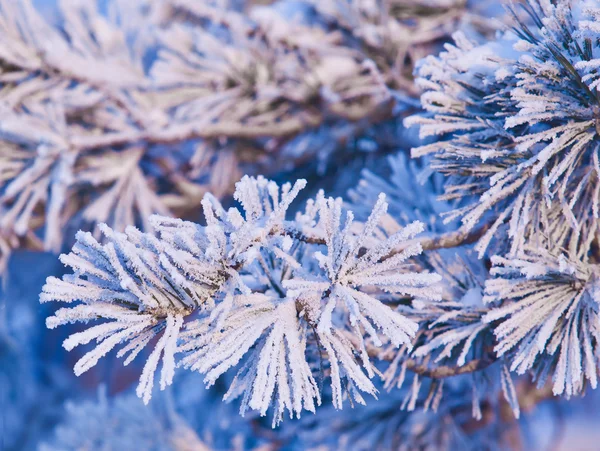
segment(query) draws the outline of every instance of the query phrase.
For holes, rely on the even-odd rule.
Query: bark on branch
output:
[[[462,230],[429,236],[418,237],[412,240],[404,242],[401,246],[391,252],[386,258],[388,258],[401,252],[411,245],[420,244],[423,250],[435,250],[445,248],[452,248],[475,243],[486,233],[490,226],[489,224],[485,224],[469,231]],[[290,229],[285,231],[294,238],[307,243],[314,244],[326,244],[325,239],[317,236],[308,236],[298,229]],[[358,253],[364,253],[368,249],[362,248]]]
[[[317,126],[321,121],[321,117],[304,115],[304,117],[293,117],[281,122],[261,125],[243,124],[233,121],[219,121],[219,123],[200,125],[196,123],[173,126],[159,130],[148,130],[108,133],[96,136],[72,136],[71,141],[72,145],[79,149],[85,150],[108,147],[114,147],[142,141],[157,144],[167,144],[180,142],[193,139],[206,139],[222,137],[253,139],[263,137],[285,137],[297,134],[306,129]]]
[[[405,360],[407,370],[422,376],[434,379],[441,379],[479,371],[488,367],[497,361],[497,357],[493,354],[487,354],[482,357],[483,358],[471,360],[462,366],[441,366],[431,367],[419,363],[412,359]]]

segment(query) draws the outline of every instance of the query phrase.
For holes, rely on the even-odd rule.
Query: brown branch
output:
[[[477,420],[473,419],[464,424],[462,428],[468,435],[482,429],[498,419],[505,423],[514,423],[515,420],[512,408],[504,398],[504,394],[498,393],[499,411],[496,410],[495,404],[486,399],[482,404],[482,420]],[[518,401],[521,411],[525,413],[533,411],[538,404],[550,399],[562,399],[553,395],[552,388],[552,383],[547,384],[543,387],[538,389],[535,384],[527,379],[522,379],[516,387]],[[471,408],[470,402],[469,404],[454,410],[453,414],[460,414],[462,409],[467,413]]]
[[[309,128],[319,125],[321,121],[320,115],[311,115],[305,114],[298,117],[292,117],[284,121],[265,125],[255,125],[245,124],[235,121],[221,121],[217,123],[200,125],[196,123],[172,126],[161,130],[148,130],[106,133],[101,135],[83,136],[72,136],[70,142],[76,147],[83,150],[118,146],[141,141],[158,144],[171,144],[193,139],[209,139],[223,137],[252,139],[262,137],[286,137],[297,134]]]
[[[463,229],[436,235],[419,237],[401,244],[401,247],[393,252],[390,256],[397,254],[409,246],[416,244],[420,244],[423,250],[436,250],[446,248],[452,248],[477,242],[487,231],[491,224],[485,224],[475,229],[467,230]]]
[[[463,245],[471,244],[476,242],[486,233],[490,226],[490,224],[485,224],[477,228],[467,231],[462,229],[457,231],[432,237],[427,237],[423,240],[421,240],[421,245],[424,250],[431,250],[445,248],[451,248]]]
[[[519,402],[519,406],[523,412],[531,412],[539,404],[544,401],[554,398],[558,398],[553,392],[553,384],[551,380],[541,388],[537,388],[537,384],[527,379],[526,379],[516,386]]]
[[[433,379],[442,379],[475,372],[480,371],[490,366],[498,360],[498,356],[491,350],[484,353],[481,358],[471,360],[464,365],[458,366],[441,365],[432,367],[428,365],[409,358],[402,360],[402,364],[406,365],[406,369],[421,376]],[[367,348],[367,353],[369,357],[390,361],[396,357],[396,353],[389,352],[382,355],[381,350],[382,349],[368,343]],[[357,346],[357,341],[354,335],[349,333],[345,336]]]
[[[284,232],[292,238],[304,243],[311,244],[326,245],[326,241],[324,238],[317,236],[310,236],[298,229],[289,227]]]
[[[452,248],[477,242],[489,229],[490,224],[485,224],[477,228],[468,231],[462,229],[455,231],[436,235],[419,237],[402,243],[398,248],[393,250],[386,258],[388,258],[401,252],[408,247],[416,244],[420,244],[423,250],[435,250],[445,248]],[[306,243],[313,244],[319,244],[326,245],[325,239],[317,236],[309,236],[297,229],[289,229],[285,231],[293,238]],[[358,254],[363,254],[368,250],[365,248],[361,248]]]
[[[405,360],[406,369],[421,376],[436,379],[441,379],[479,371],[488,367],[497,361],[497,356],[491,353],[485,355],[481,358],[472,360],[462,366],[438,366],[431,368],[427,365],[419,363],[412,359]]]

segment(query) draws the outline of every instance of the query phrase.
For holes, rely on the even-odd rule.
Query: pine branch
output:
[[[215,197],[207,193],[202,202],[207,226],[159,216],[151,218],[156,235],[129,228],[122,235],[103,225],[106,243],[101,245],[88,234],[79,232],[73,252],[60,258],[75,271],[61,280],[49,277],[39,300],[75,303],[73,307],[60,309],[46,321],[49,328],[73,322],[102,321],[64,341],[66,350],[95,341],[99,344],[75,364],[76,375],[91,369],[107,352],[124,343],[117,356],[127,356],[126,365],[159,336],[143,370],[137,392],[147,403],[151,397],[154,373],[162,359],[161,389],[171,384],[176,364],[202,372],[209,387],[232,366],[239,370],[225,398],[243,397],[241,413],[250,408],[265,414],[274,403],[273,425],[278,425],[286,411],[298,417],[303,410],[314,411],[321,402],[320,392],[308,361],[310,328],[314,331],[320,354],[323,350],[329,363],[334,407],[343,408],[343,390],[350,390],[355,401],[364,402],[361,393],[376,394],[371,378],[376,374],[366,352],[364,328],[374,342],[381,344],[380,335],[396,345],[409,345],[418,325],[378,299],[386,293],[431,300],[439,299],[437,274],[413,272],[407,261],[422,251],[415,245],[386,259],[396,246],[422,231],[423,225],[415,222],[386,238],[374,236],[387,207],[382,194],[359,233],[354,231],[351,211],[342,222],[342,200],[319,196],[308,201],[305,213],[300,211],[292,225],[285,219],[288,208],[306,181],[280,186],[263,178],[245,177],[237,184],[234,196],[242,207],[225,210]],[[324,237],[316,244],[297,240],[312,236]],[[353,342],[346,337],[347,330],[353,335]]]
[[[478,241],[490,228],[491,224],[484,224],[472,230],[461,229],[454,232],[448,232],[431,236],[426,236],[414,240],[415,243],[419,243],[424,251],[427,250],[432,250],[447,249],[472,244]],[[406,243],[406,245],[411,245],[412,243]],[[403,249],[399,249],[398,252],[402,250]]]
[[[430,236],[425,235],[403,243],[397,248],[391,251],[387,258],[394,256],[409,247],[418,244],[425,250],[435,250],[453,248],[472,244],[478,241],[490,228],[490,224],[485,224],[473,230],[462,230],[437,234]],[[325,240],[317,236],[310,236],[304,235],[300,230],[288,229],[288,233],[296,239],[309,244],[326,244]],[[362,247],[359,252],[364,253],[367,249]]]
[[[97,136],[86,135],[82,136],[72,136],[70,142],[74,147],[83,150],[90,150],[100,148],[114,147],[139,142],[145,142],[153,144],[174,144],[195,139],[208,139],[229,138],[252,139],[268,137],[282,138],[297,134],[310,128],[318,126],[322,120],[319,116],[306,114],[288,118],[276,123],[264,125],[254,125],[235,122],[220,121],[214,124],[206,124],[198,125],[197,123],[173,125],[162,130],[146,130],[134,132],[112,133],[107,133]]]
[[[444,365],[431,367],[411,359],[405,361],[407,370],[422,376],[434,379],[442,379],[455,376],[477,372],[483,370],[498,361],[498,358],[495,353],[488,353],[482,358],[470,360],[463,366],[450,366]]]

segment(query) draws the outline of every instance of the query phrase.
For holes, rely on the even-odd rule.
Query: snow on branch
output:
[[[598,357],[597,347],[600,337],[600,321],[599,310],[600,298],[598,265],[591,265],[565,255],[557,256],[544,251],[531,250],[517,258],[511,260],[494,256],[491,274],[496,277],[486,282],[484,301],[492,307],[483,319],[493,326],[498,342],[495,348],[497,355],[510,355],[511,370],[521,374],[532,371],[540,387],[544,385],[548,377],[552,377],[554,395],[564,394],[568,397],[583,393],[586,379],[592,388],[597,386]]]
[[[62,281],[51,276],[42,290],[41,301],[79,302],[73,307],[60,308],[47,321],[47,327],[52,328],[69,323],[101,320],[101,323],[69,337],[63,344],[67,350],[95,341],[98,345],[82,357],[75,366],[75,373],[79,375],[96,365],[98,360],[120,344],[126,343],[117,354],[121,357],[126,357],[124,364],[129,364],[158,333],[163,332],[146,363],[138,389],[138,395],[144,397],[145,403],[150,399],[156,367],[162,356],[163,364],[161,383],[162,388],[171,383],[175,366],[174,356],[179,332],[183,324],[183,319],[194,310],[210,303],[212,294],[223,278],[219,271],[207,261],[198,260],[186,270],[186,278],[182,275],[176,265],[185,257],[184,250],[177,251],[170,249],[151,235],[142,233],[132,228],[124,234],[116,233],[104,225],[103,231],[107,239],[105,244],[100,244],[89,233],[79,232],[77,242],[70,254],[61,256],[61,262],[73,268],[74,274],[65,276]]]
[[[590,26],[596,16],[593,2],[546,2],[531,0],[524,7],[530,17],[530,23],[519,18],[517,7],[514,12],[514,28],[495,41],[479,45],[460,34],[455,35],[455,43],[437,57],[430,56],[419,66],[417,83],[425,90],[421,99],[427,113],[408,119],[407,124],[419,124],[422,137],[437,136],[442,139],[413,149],[413,156],[433,154],[432,169],[448,176],[445,199],[460,199],[461,204],[448,218],[461,218],[465,229],[472,229],[480,222],[491,222],[492,226],[479,242],[478,249],[482,256],[494,236],[508,236],[512,242],[507,249],[514,254],[523,247],[527,238],[553,235],[559,245],[588,249],[597,233],[599,221],[600,172],[598,148],[598,85],[594,71],[599,62],[594,53],[599,41],[597,28]]]
[[[70,336],[63,345],[68,349],[95,341],[98,345],[75,365],[77,375],[94,366],[98,359],[117,346],[124,344],[117,356],[127,356],[126,365],[147,346],[155,335],[159,337],[142,371],[138,393],[147,402],[151,395],[154,371],[162,358],[161,389],[171,383],[176,362],[204,374],[207,385],[211,385],[232,366],[239,369],[226,398],[242,397],[242,414],[250,407],[264,415],[275,402],[274,426],[281,421],[285,412],[299,416],[302,410],[314,411],[322,396],[314,372],[320,373],[319,380],[326,376],[323,359],[327,362],[336,408],[341,408],[345,389],[356,401],[364,403],[360,392],[377,393],[371,379],[377,373],[369,360],[364,341],[367,337],[380,345],[383,335],[396,345],[409,344],[418,325],[378,300],[382,295],[433,300],[439,297],[438,276],[428,272],[416,273],[409,260],[422,251],[417,243],[393,255],[394,248],[422,231],[422,225],[415,222],[386,239],[379,239],[373,234],[388,206],[381,196],[368,220],[354,228],[351,212],[347,212],[345,226],[341,227],[341,199],[326,198],[321,194],[307,203],[307,207],[293,222],[286,219],[286,211],[306,182],[279,185],[262,177],[245,177],[237,183],[234,197],[240,205],[227,210],[209,193],[203,199],[206,226],[158,216],[151,217],[155,234],[145,233],[129,227],[123,235],[101,226],[107,242],[100,244],[88,233],[80,232],[72,252],[60,259],[75,271],[62,279],[48,278],[40,300],[76,303],[73,307],[61,308],[47,320],[48,328],[68,323],[101,320],[99,324]],[[314,367],[313,354],[322,354],[320,367]],[[356,341],[346,338],[346,330],[353,333]],[[306,237],[324,237],[312,242]]]

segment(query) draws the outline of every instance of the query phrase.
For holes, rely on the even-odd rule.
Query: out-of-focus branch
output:
[[[20,166],[0,182],[0,205],[13,213],[1,226],[8,235],[22,228],[35,229],[33,222],[39,217],[46,230],[45,248],[56,250],[61,246],[60,227],[88,228],[101,221],[120,229],[131,221],[144,228],[144,215],[194,212],[205,191],[227,196],[242,172],[270,172],[312,161],[318,153],[329,156],[364,134],[406,113],[398,106],[413,95],[412,66],[422,51],[412,52],[411,48],[428,48],[453,31],[466,6],[407,9],[393,1],[382,14],[362,6],[345,10],[342,2],[306,3],[305,18],[292,18],[275,6],[256,7],[243,13],[216,3],[171,0],[150,6],[132,0],[124,11],[116,4],[115,17],[105,17],[94,2],[63,2],[61,30],[47,23],[29,1],[3,2],[0,62],[2,67],[3,141],[23,151],[23,158],[10,151],[3,166]],[[111,163],[133,149],[140,154],[135,160],[127,158],[136,177],[117,176]],[[443,240],[423,248],[447,247],[452,244]],[[194,152],[179,150],[186,145],[195,145]],[[380,148],[396,148],[397,136],[394,132],[391,146]]]
[[[506,423],[512,423],[516,421],[511,407],[500,392],[498,395],[499,411],[497,410],[495,405],[488,400],[484,401],[481,406],[482,414],[482,419],[478,420],[472,419],[463,425],[463,429],[466,433],[470,434],[485,427],[499,418]],[[547,400],[555,398],[552,391],[552,384],[547,384],[543,387],[538,389],[532,382],[526,379],[522,379],[516,387],[519,406],[522,412],[531,412],[541,403]],[[470,410],[471,406],[465,405],[462,409],[466,411]],[[458,414],[461,409],[455,409],[454,413]]]
[[[114,133],[108,133],[101,135],[84,135],[71,137],[71,142],[75,147],[85,150],[108,147],[114,147],[141,141],[154,144],[174,144],[193,139],[209,139],[225,137],[232,138],[242,138],[249,139],[267,137],[284,137],[296,134],[311,127],[317,126],[321,120],[318,115],[303,114],[298,117],[292,117],[280,122],[262,125],[247,125],[237,122],[221,121],[217,123],[199,126],[195,123],[169,127],[161,130],[145,130]]]

